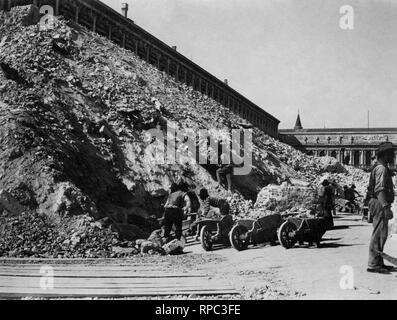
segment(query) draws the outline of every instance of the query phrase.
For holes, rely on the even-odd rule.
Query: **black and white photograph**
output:
[[[320,300],[397,300],[397,208],[396,195],[397,149],[397,0],[0,0],[0,300],[103,300],[151,303],[145,310],[151,320],[165,317],[211,319],[248,315],[247,302]]]

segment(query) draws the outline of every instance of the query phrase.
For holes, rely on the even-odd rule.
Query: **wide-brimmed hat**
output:
[[[395,148],[395,146],[390,142],[382,142],[378,147],[377,151],[380,152],[385,152],[390,150],[394,150]]]

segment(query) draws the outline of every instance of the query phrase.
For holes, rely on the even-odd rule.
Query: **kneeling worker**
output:
[[[213,207],[219,208],[221,216],[229,214],[230,210],[230,207],[228,203],[225,199],[216,198],[214,197],[210,197],[207,189],[204,188],[200,190],[199,195],[200,199],[202,200],[202,204],[200,208],[200,215],[205,216],[207,215],[210,210],[211,205]]]

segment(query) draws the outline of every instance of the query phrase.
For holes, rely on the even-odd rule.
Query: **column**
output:
[[[93,32],[96,32],[96,27],[97,17],[95,14],[93,17],[93,22],[92,26]]]
[[[55,15],[58,16],[59,14],[59,0],[56,0],[55,7]]]
[[[175,77],[176,81],[179,81],[179,72],[180,66],[177,62],[176,67],[176,73]]]
[[[160,67],[161,54],[157,54],[157,67],[160,71],[160,69],[161,65]]]
[[[169,76],[170,72],[170,64],[171,62],[169,58],[167,58],[166,71],[166,72]]]
[[[113,26],[109,25],[108,34],[108,39],[111,40],[112,34],[112,27]]]
[[[212,97],[215,101],[216,100],[215,93],[215,85],[212,84],[211,88],[212,86]]]
[[[79,14],[80,10],[79,6],[76,5],[75,10],[75,22],[78,23],[79,19]]]
[[[146,60],[149,64],[150,62],[150,47],[147,43],[146,48]]]
[[[184,82],[187,86],[187,70],[185,67],[184,72]]]
[[[365,164],[365,159],[364,155],[365,157],[365,152],[364,150],[360,150],[360,166],[364,166]]]
[[[192,71],[192,84],[191,85],[194,90],[195,88],[195,75]]]
[[[208,97],[208,92],[209,86],[208,85],[208,81],[206,81],[205,86],[205,93]]]
[[[349,150],[350,162],[349,163],[350,165],[354,165],[354,155],[353,150]]]
[[[126,49],[125,48],[126,40],[126,36],[124,32],[123,31],[122,40],[122,48]]]
[[[139,44],[139,41],[137,40],[135,40],[135,53],[138,57]]]
[[[202,92],[202,82],[201,77],[198,77],[198,91],[201,92]]]

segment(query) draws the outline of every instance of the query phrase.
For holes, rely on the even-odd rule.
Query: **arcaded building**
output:
[[[389,141],[397,146],[397,128],[342,128],[304,129],[301,122],[300,116],[298,115],[294,129],[287,129],[279,131],[280,140],[308,154],[319,156],[331,156],[337,159],[344,164],[351,164],[359,168],[367,169],[371,166],[372,160],[376,155],[376,150],[379,144],[384,141]]]

